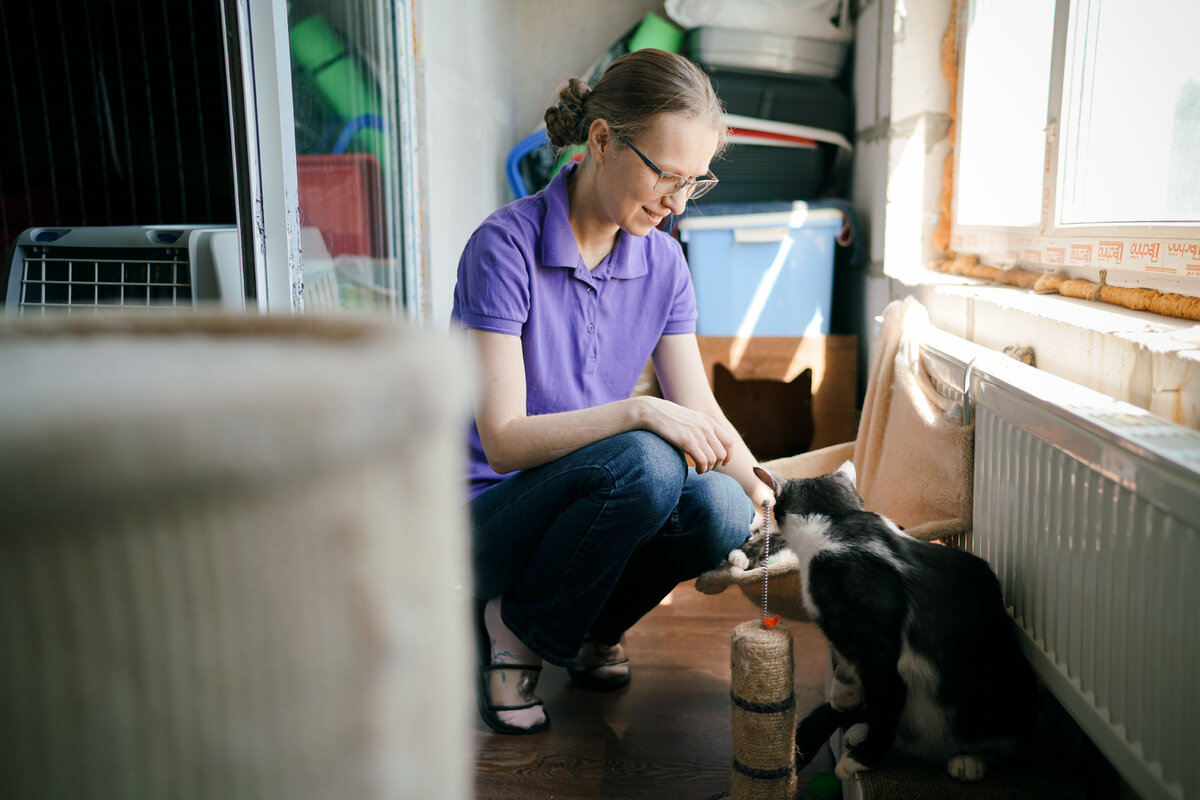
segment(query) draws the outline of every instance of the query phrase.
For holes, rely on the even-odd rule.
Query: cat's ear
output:
[[[846,460],[838,469],[835,474],[843,475],[848,479],[851,485],[856,487],[857,483],[856,469],[852,460]]]
[[[753,469],[754,473],[763,483],[769,487],[777,497],[782,489],[785,481],[779,476],[756,465]]]

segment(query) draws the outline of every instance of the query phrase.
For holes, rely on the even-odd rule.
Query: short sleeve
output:
[[[670,252],[674,256],[672,260],[674,264],[672,294],[670,306],[663,332],[664,335],[695,333],[698,314],[696,301],[690,272],[677,242],[671,240]]]
[[[460,258],[454,295],[452,317],[463,327],[520,336],[529,315],[530,303],[530,278],[528,257],[509,230],[490,218],[472,234]]]

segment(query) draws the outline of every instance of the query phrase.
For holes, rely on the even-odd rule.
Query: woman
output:
[[[618,688],[631,679],[621,635],[681,582],[713,567],[744,540],[769,490],[752,475],[753,457],[718,407],[708,384],[695,337],[696,304],[681,248],[656,226],[717,183],[709,167],[725,141],[721,106],[705,74],[683,56],[642,49],[614,61],[593,89],[572,78],[545,116],[550,142],[559,148],[585,143],[583,162],[565,166],[545,190],[498,209],[473,233],[460,260],[453,316],[466,330],[481,363],[482,382],[470,444],[470,507],[481,657],[478,705],[485,723],[498,733],[534,733],[550,722],[534,691],[543,660],[568,668],[573,681],[595,690]],[[651,356],[664,398],[629,395]]]

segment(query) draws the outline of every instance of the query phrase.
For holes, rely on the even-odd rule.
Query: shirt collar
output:
[[[596,279],[618,278],[629,279],[641,277],[647,273],[646,248],[637,246],[637,239],[624,231],[619,231],[612,251],[606,261],[590,273],[583,267],[576,240],[569,222],[568,179],[578,167],[577,162],[568,162],[554,177],[543,193],[547,208],[543,231],[541,254],[543,264],[576,269]]]

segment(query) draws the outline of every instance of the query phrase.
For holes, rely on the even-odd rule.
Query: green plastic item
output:
[[[376,87],[351,56],[337,34],[320,15],[307,18],[291,27],[289,39],[293,56],[320,93],[330,104],[338,115],[349,121],[364,115],[379,115]],[[365,152],[374,155],[385,170],[390,160],[390,143],[388,134],[373,128],[363,128],[355,136],[347,150],[355,152]]]
[[[685,33],[672,23],[653,12],[648,12],[643,19],[630,40],[628,47],[630,52],[646,48],[655,48],[674,53],[678,53],[682,47]]]

